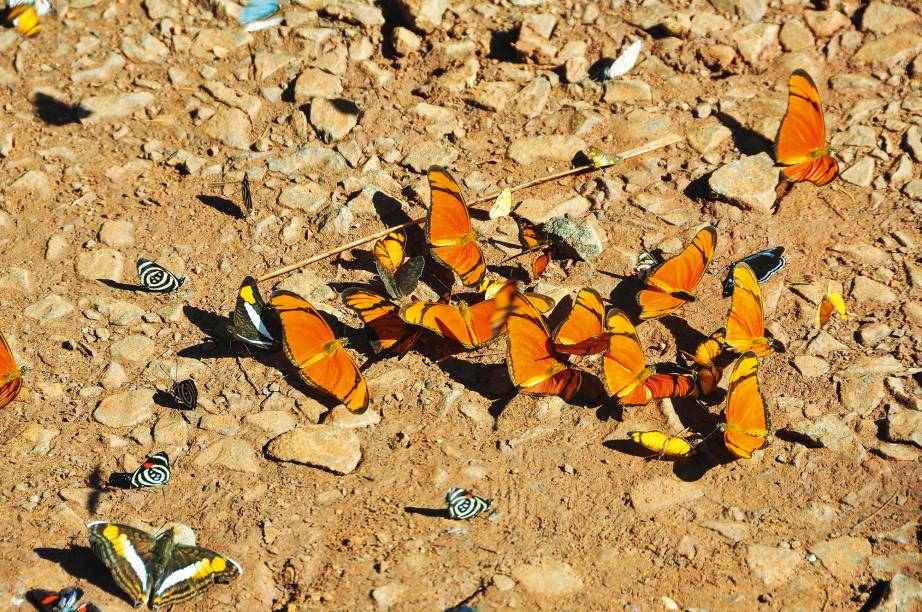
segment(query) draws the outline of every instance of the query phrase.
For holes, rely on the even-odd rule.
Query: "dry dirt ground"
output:
[[[414,21],[393,4],[305,0],[283,7],[287,25],[247,35],[229,14],[235,7],[177,0],[78,0],[49,18],[37,39],[1,31],[0,327],[28,372],[22,394],[0,413],[0,609],[20,609],[26,588],[78,585],[105,610],[129,605],[87,546],[84,523],[102,518],[153,529],[175,521],[192,527],[199,543],[237,559],[245,575],[182,607],[195,610],[443,609],[459,603],[490,609],[857,609],[865,605],[907,610],[922,608],[919,534],[920,495],[922,286],[920,214],[922,143],[922,22],[918,4],[832,0],[828,9],[798,0],[657,2],[515,1],[406,2],[425,10]],[[689,462],[650,461],[623,440],[628,430],[646,427],[708,435],[719,420],[721,404],[668,403],[620,410],[514,395],[503,364],[504,342],[454,358],[431,336],[402,360],[374,358],[358,322],[335,294],[348,285],[374,283],[368,249],[356,249],[261,287],[267,295],[278,281],[335,315],[370,383],[371,409],[356,420],[301,383],[283,356],[231,344],[223,330],[239,281],[383,228],[376,204],[392,221],[421,216],[428,197],[424,169],[433,162],[449,167],[471,199],[569,165],[574,152],[590,144],[613,153],[672,131],[686,141],[600,173],[556,181],[515,196],[537,221],[564,211],[594,222],[605,251],[591,262],[554,261],[538,289],[562,297],[590,284],[619,304],[631,299],[612,274],[630,274],[637,252],[659,246],[672,253],[704,222],[719,228],[718,254],[696,302],[673,317],[638,328],[651,361],[669,361],[723,323],[729,305],[718,288],[727,263],[766,246],[784,245],[788,266],[766,285],[769,327],[788,349],[763,360],[759,372],[776,436],[749,461],[729,461],[716,434]],[[799,184],[770,211],[713,198],[707,177],[725,164],[767,151],[785,109],[787,75],[798,66],[811,71],[825,99],[828,131],[848,177],[822,189]],[[319,422],[361,449],[361,463],[346,475],[268,458],[264,447],[277,434]],[[160,489],[131,491],[105,486],[110,473],[132,469],[158,449],[171,453],[174,481]],[[152,258],[191,278],[187,286],[168,296],[135,291],[137,256]],[[461,485],[495,501],[494,515],[457,523],[439,514],[448,487]],[[623,79],[601,84],[586,77],[587,67],[643,39],[641,62]],[[842,285],[851,314],[818,334],[813,325],[817,300],[829,280]],[[476,221],[490,264],[499,265],[516,235],[510,219]],[[158,392],[169,385],[179,355],[179,378],[194,377],[202,400],[197,411],[180,412]],[[254,183],[255,213],[240,216],[238,182],[246,169]],[[406,203],[389,208],[375,187]]]

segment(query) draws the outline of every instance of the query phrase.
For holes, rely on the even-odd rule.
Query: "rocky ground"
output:
[[[0,140],[0,327],[28,372],[21,396],[1,412],[0,602],[16,610],[27,588],[78,585],[104,610],[128,605],[86,547],[85,522],[104,518],[151,529],[173,522],[191,526],[199,542],[237,559],[246,574],[183,609],[443,609],[465,600],[481,609],[731,609],[920,609],[922,601],[919,531],[922,418],[919,365],[922,360],[922,13],[912,0],[833,0],[825,8],[800,0],[620,1],[299,0],[283,7],[285,26],[248,34],[236,24],[237,5],[222,2],[73,0],[30,41],[11,30],[0,31],[0,97],[4,110]],[[613,153],[670,133],[685,141],[599,173],[556,181],[516,195],[520,213],[538,222],[566,214],[585,226],[603,252],[588,262],[553,261],[538,290],[560,297],[588,284],[610,295],[642,249],[678,250],[696,226],[712,222],[719,231],[718,255],[696,301],[673,318],[639,327],[650,360],[671,361],[727,316],[718,285],[728,262],[767,246],[785,245],[788,266],[765,286],[770,329],[788,348],[762,361],[759,378],[771,409],[774,441],[750,461],[727,462],[714,435],[700,456],[685,462],[648,461],[623,439],[635,428],[712,432],[722,407],[675,402],[615,411],[515,395],[505,373],[502,342],[473,354],[442,359],[441,344],[398,361],[374,359],[356,318],[342,307],[335,292],[374,279],[367,249],[355,249],[278,280],[337,317],[370,383],[371,409],[357,418],[300,384],[283,356],[233,345],[222,330],[239,281],[422,213],[429,194],[424,172],[432,163],[450,167],[470,199],[569,166],[575,153],[591,145]],[[777,202],[770,144],[786,106],[787,75],[799,66],[811,72],[824,97],[828,133],[844,172],[830,187],[799,185]],[[104,486],[111,473],[131,469],[158,449],[174,460],[173,482],[157,490],[128,491]],[[164,296],[135,291],[134,260],[143,255],[191,278],[186,288]],[[464,486],[496,501],[494,515],[453,522],[437,513],[450,486]],[[515,224],[506,218],[475,221],[493,265],[515,250]],[[624,77],[602,83],[589,78],[599,58],[613,58],[637,38],[644,42],[639,64]],[[815,307],[830,281],[843,288],[851,317],[815,330]],[[199,385],[199,409],[181,412],[162,397],[176,370]],[[236,208],[244,170],[253,184],[255,211],[248,219]]]

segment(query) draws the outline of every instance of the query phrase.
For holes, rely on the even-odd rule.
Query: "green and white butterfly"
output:
[[[122,524],[101,521],[88,523],[88,539],[94,554],[109,568],[116,583],[129,597],[136,609],[147,604],[154,611],[193,599],[215,583],[227,583],[244,573],[238,563],[225,556],[205,548],[175,543],[173,527],[154,535]]]

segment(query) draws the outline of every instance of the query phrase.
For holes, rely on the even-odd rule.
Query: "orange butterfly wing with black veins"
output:
[[[650,400],[638,401],[647,395],[643,382],[652,375],[652,369],[647,367],[641,345],[634,326],[625,313],[617,309],[612,309],[607,318],[607,325],[609,336],[607,349],[603,356],[603,379],[609,395],[631,403],[645,403]]]
[[[519,391],[532,395],[556,395],[570,402],[581,387],[582,373],[578,370],[571,368],[557,357],[547,328],[541,315],[527,299],[517,293],[512,296],[506,321],[508,334],[507,349],[507,364],[511,380]]]
[[[0,408],[4,407],[12,401],[17,396],[21,389],[22,383],[21,372],[16,363],[11,350],[4,336],[0,332]]]
[[[485,261],[471,224],[468,208],[464,201],[458,185],[445,168],[435,166],[429,169],[428,177],[431,193],[431,202],[426,223],[426,235],[434,259],[444,266],[453,270],[460,278],[464,285],[470,287],[477,286],[484,278],[486,271]]]
[[[729,349],[737,353],[752,351],[760,358],[774,352],[773,340],[765,334],[763,306],[759,284],[751,268],[746,263],[737,263],[733,270],[734,286],[730,312],[727,323],[724,342]]]
[[[609,344],[608,337],[605,333],[605,307],[600,296],[597,291],[591,288],[584,288],[579,291],[576,301],[567,317],[558,326],[554,332],[554,342],[558,352],[583,356],[601,353],[607,349]]]
[[[749,458],[755,450],[765,447],[768,443],[768,432],[770,425],[767,409],[759,388],[757,376],[758,358],[753,352],[747,352],[737,361],[730,375],[727,405],[725,412],[725,423],[720,426],[724,432],[724,443],[731,453],[741,458]]]
[[[405,251],[406,235],[401,229],[390,233],[376,242],[373,248],[373,254],[375,262],[392,274],[395,274],[402,264],[405,257]]]
[[[382,296],[368,290],[352,287],[343,291],[341,297],[345,305],[357,313],[362,320],[370,337],[372,347],[376,353],[385,352],[397,355],[403,355],[414,345],[421,332],[419,328],[410,326],[397,315],[398,307]]]
[[[706,226],[698,232],[692,241],[683,251],[654,268],[646,278],[646,287],[638,292],[636,299],[641,308],[639,317],[643,320],[657,318],[671,314],[687,302],[694,301],[693,293],[713,258],[717,240],[716,230],[711,226]]]
[[[532,273],[533,277],[538,277],[543,273],[550,261],[552,242],[538,230],[537,226],[530,221],[520,217],[515,218],[518,227],[519,239],[523,249],[523,253],[541,251],[532,262]]]
[[[815,83],[805,71],[798,69],[793,72],[789,79],[789,94],[787,111],[781,122],[775,140],[775,154],[777,162],[786,167],[781,170],[783,175],[789,182],[810,181],[820,186],[827,184],[837,176],[839,171],[837,162],[830,154],[825,142],[825,124],[821,100]]]
[[[286,291],[276,291],[269,300],[280,318],[284,340],[283,344],[287,357],[298,369],[304,381],[329,393],[338,399],[353,412],[363,412],[368,406],[367,384],[356,363],[343,347],[342,341],[336,338],[323,316],[308,302],[296,294]]]
[[[457,307],[440,302],[413,302],[400,309],[399,317],[407,323],[427,329],[441,336],[458,342],[466,348],[472,349],[494,340],[501,332],[496,326],[497,303],[495,298],[469,306],[462,301]]]

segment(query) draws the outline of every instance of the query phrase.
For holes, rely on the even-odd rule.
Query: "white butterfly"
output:
[[[600,75],[602,80],[606,80],[622,76],[631,70],[635,65],[638,59],[642,46],[642,40],[636,40],[609,66],[601,71]]]

